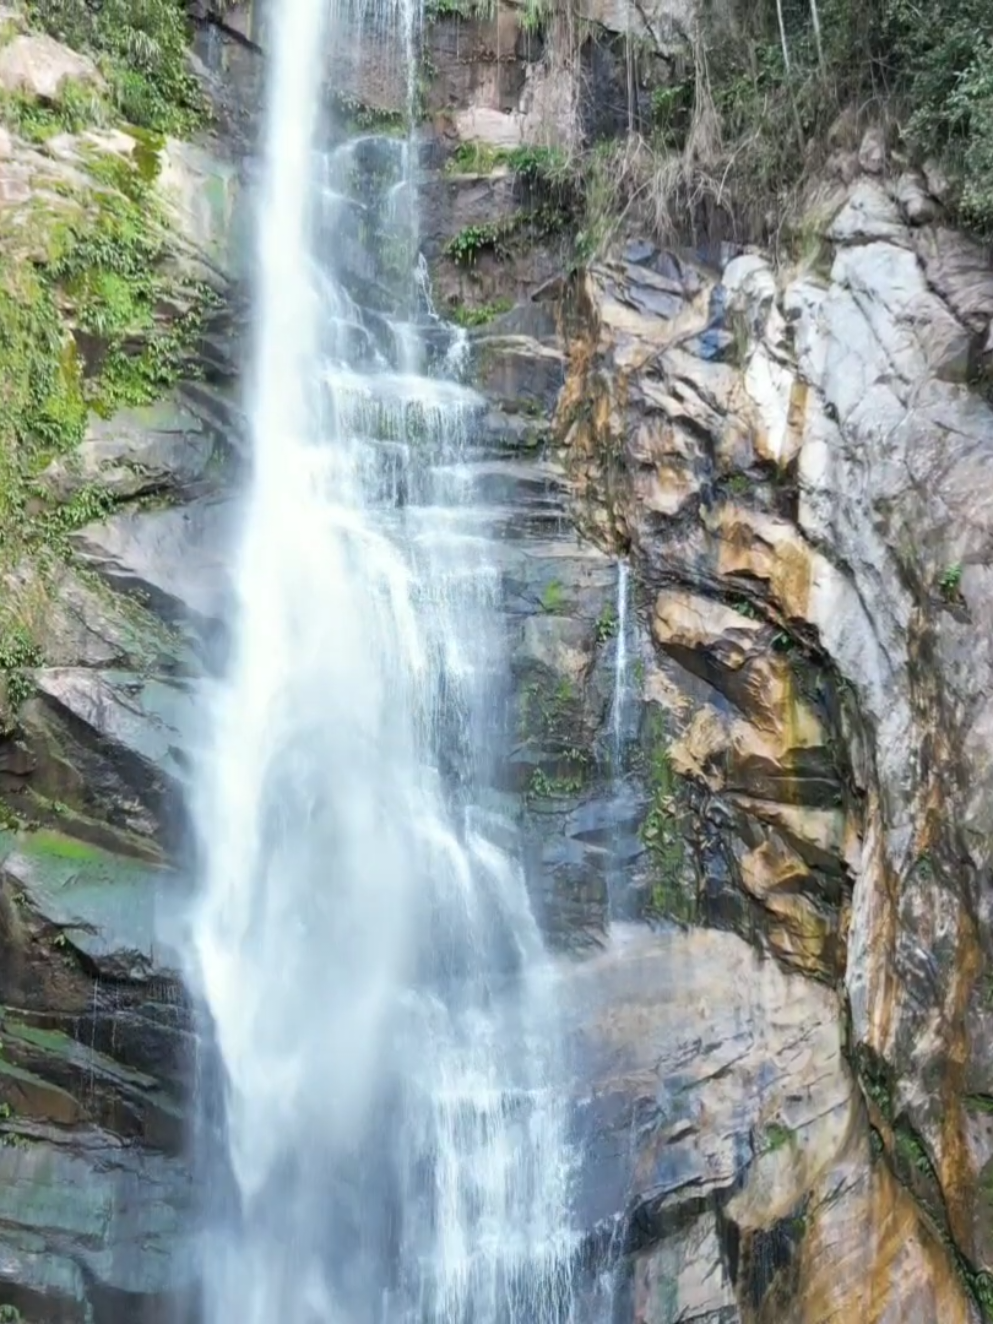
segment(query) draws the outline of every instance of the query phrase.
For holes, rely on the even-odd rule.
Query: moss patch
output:
[[[681,821],[683,813],[679,779],[672,767],[667,737],[661,716],[655,708],[649,710],[646,727],[643,760],[644,772],[651,797],[649,807],[640,830],[640,835],[652,861],[652,883],[647,905],[648,914],[692,923],[697,913],[696,895],[687,888],[685,877],[686,850]]]

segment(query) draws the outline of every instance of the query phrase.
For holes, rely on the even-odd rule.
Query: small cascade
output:
[[[630,569],[627,561],[620,560],[617,569],[617,596],[615,614],[616,625],[613,698],[611,708],[612,767],[615,780],[622,774],[624,746],[624,724],[628,694],[629,638],[629,587]]]
[[[619,560],[617,567],[616,603],[613,616],[615,629],[614,642],[613,687],[610,711],[610,743],[609,752],[613,800],[619,819],[622,818],[628,791],[625,773],[625,759],[628,737],[626,726],[630,701],[629,655],[630,647],[629,601],[630,597],[630,569],[627,561]],[[607,892],[608,915],[611,921],[624,917],[623,899],[625,890],[624,864],[616,850],[607,871]]]

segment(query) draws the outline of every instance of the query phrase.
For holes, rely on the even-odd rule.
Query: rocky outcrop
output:
[[[984,253],[933,224],[904,177],[893,184],[863,178],[819,203],[815,221],[826,242],[814,264],[779,272],[758,254],[740,254],[718,273],[637,244],[580,277],[575,296],[583,332],[573,342],[558,423],[583,529],[600,544],[631,555],[644,586],[665,682],[652,691],[676,723],[671,766],[692,785],[702,888],[728,901],[712,919],[733,925],[783,964],[843,987],[851,1056],[890,1166],[968,1268],[981,1299],[991,1262],[985,1174],[991,1155],[984,1123],[989,1067],[985,973],[990,953],[985,887],[991,805],[985,733],[993,710],[984,629],[989,532],[982,480],[993,424],[982,390],[992,277]],[[872,1318],[945,1318],[944,1307],[890,1303]],[[771,1318],[827,1318],[809,1294]],[[931,1282],[950,1283],[951,1262],[935,1247]],[[899,1190],[877,1162],[865,1180],[876,1189]],[[834,1235],[817,1245],[846,1261],[851,1253]]]
[[[873,1157],[861,1097],[844,1055],[841,1010],[836,993],[757,957],[734,934],[702,931],[658,935],[620,930],[610,951],[571,970],[566,1001],[580,1015],[578,1060],[589,1091],[581,1109],[591,1160],[583,1177],[589,1212],[604,1219],[625,1215],[630,1260],[618,1291],[624,1317],[648,1324],[694,1319],[726,1324],[731,1321],[886,1320],[972,1320],[972,1305],[948,1270],[939,1236],[909,1195]]]

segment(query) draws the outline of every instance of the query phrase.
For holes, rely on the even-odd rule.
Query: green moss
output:
[[[776,1121],[766,1126],[764,1136],[765,1143],[764,1148],[766,1152],[775,1152],[790,1144],[795,1143],[795,1133],[788,1127]]]
[[[70,454],[82,439],[90,409],[108,415],[123,405],[147,404],[192,370],[203,315],[214,300],[209,291],[171,269],[168,225],[148,179],[155,173],[149,157],[133,162],[112,155],[94,155],[90,160],[92,188],[76,187],[64,206],[39,203],[27,215],[0,217],[0,380],[0,572],[10,570],[30,555],[39,573],[31,582],[45,584],[58,556],[68,552],[67,533],[107,513],[111,498],[98,487],[85,487],[67,503],[55,506],[36,478],[55,456]],[[42,661],[29,621],[44,619],[35,602],[29,611],[13,589],[0,606],[0,677],[4,681],[0,720],[9,727],[32,688],[31,671]],[[152,154],[158,141],[151,135],[145,145]]]
[[[488,323],[509,311],[514,305],[512,299],[498,299],[489,303],[474,307],[459,305],[452,309],[449,314],[451,320],[457,324],[467,328],[479,327]]]
[[[30,834],[30,845],[33,853],[56,859],[97,863],[107,858],[107,853],[88,843],[48,829],[38,829]]]
[[[544,587],[541,597],[541,604],[543,611],[549,614],[557,614],[561,613],[565,604],[565,594],[563,586],[559,580],[552,580]]]
[[[682,831],[678,778],[672,767],[663,719],[656,709],[651,708],[647,719],[645,772],[650,796],[649,807],[640,829],[640,837],[651,857],[653,878],[648,907],[650,913],[691,922],[696,914],[696,899],[687,889],[684,880],[686,850]]]

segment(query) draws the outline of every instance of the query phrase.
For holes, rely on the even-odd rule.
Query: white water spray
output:
[[[234,570],[237,601],[232,662],[218,696],[196,806],[206,877],[194,920],[195,982],[206,1007],[224,1081],[223,1152],[207,1156],[233,1189],[205,1252],[205,1321],[214,1324],[560,1324],[571,1317],[569,1204],[570,1163],[561,1105],[548,1086],[555,1034],[550,974],[517,862],[489,841],[473,804],[493,760],[490,678],[502,648],[496,578],[482,512],[473,506],[470,434],[478,400],[453,381],[421,374],[422,347],[412,332],[417,289],[412,211],[414,145],[370,136],[325,147],[320,116],[323,52],[370,32],[389,40],[411,71],[418,14],[412,3],[328,17],[322,0],[276,0],[271,20],[271,72],[259,234],[258,329],[250,403],[254,468]]]

